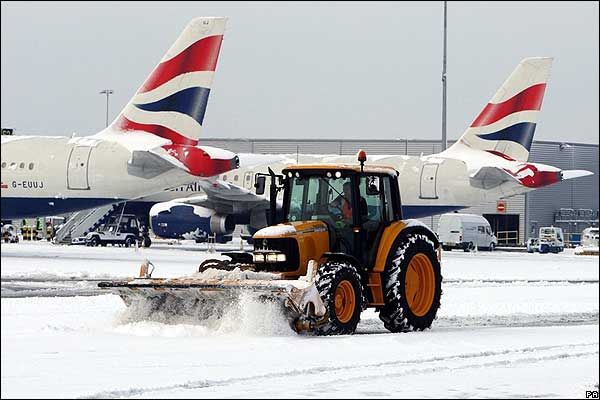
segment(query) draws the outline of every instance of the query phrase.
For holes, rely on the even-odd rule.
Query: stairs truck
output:
[[[141,265],[139,278],[100,282],[98,287],[118,293],[127,305],[151,314],[166,315],[173,313],[201,318],[206,315],[205,310],[229,303],[242,293],[250,293],[261,300],[280,303],[290,325],[296,332],[323,335],[352,334],[356,329],[362,310],[374,308],[387,329],[392,332],[419,331],[431,327],[440,305],[442,276],[440,266],[441,248],[435,233],[419,221],[403,219],[397,169],[381,166],[365,166],[366,154],[362,151],[357,155],[361,165],[334,164],[294,165],[283,169],[281,176],[273,173],[257,175],[254,182],[257,194],[265,193],[266,178],[270,177],[270,196],[269,225],[253,234],[253,251],[223,253],[227,260],[205,260],[192,275],[178,278],[152,278],[153,265],[147,260]],[[278,194],[283,194],[283,206],[278,206]]]

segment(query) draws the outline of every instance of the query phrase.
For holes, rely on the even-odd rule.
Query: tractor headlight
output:
[[[285,254],[281,253],[268,253],[266,256],[266,262],[269,263],[273,263],[284,262],[286,261],[286,257]]]
[[[282,253],[278,253],[272,252],[274,253],[254,253],[253,256],[253,261],[256,263],[265,263],[263,262],[272,263],[276,263],[285,262],[286,260],[286,255]]]

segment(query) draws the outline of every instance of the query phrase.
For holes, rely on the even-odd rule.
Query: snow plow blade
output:
[[[309,331],[320,324],[326,311],[313,281],[306,280],[256,279],[235,278],[209,279],[194,277],[183,277],[170,279],[148,278],[139,278],[128,280],[98,282],[98,287],[119,295],[128,307],[136,307],[136,312],[141,313],[143,317],[149,317],[156,313],[165,316],[176,315],[191,317],[200,320],[221,315],[227,306],[237,301],[242,295],[247,294],[263,302],[274,302],[279,304],[291,327],[298,332]],[[240,273],[234,270],[226,272]]]

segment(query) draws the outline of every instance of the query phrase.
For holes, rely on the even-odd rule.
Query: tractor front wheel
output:
[[[313,333],[320,335],[334,335],[353,334],[358,324],[363,307],[367,303],[364,298],[360,276],[355,267],[350,264],[344,262],[328,261],[319,267],[316,278],[316,286],[324,305],[327,311],[325,317],[327,321],[323,324],[318,324]]]

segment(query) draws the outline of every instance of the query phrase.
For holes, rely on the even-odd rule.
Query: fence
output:
[[[495,233],[498,240],[498,245],[500,246],[513,245],[513,246],[518,245],[519,241],[519,231],[499,231]]]

